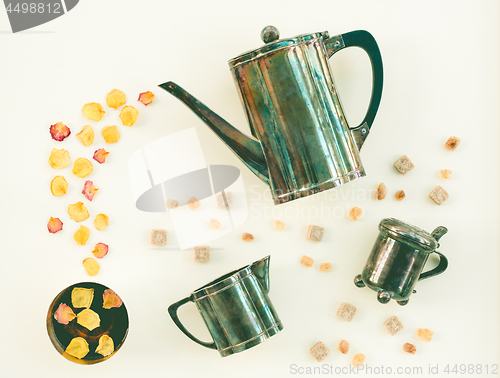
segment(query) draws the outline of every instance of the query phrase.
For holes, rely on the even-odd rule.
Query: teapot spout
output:
[[[261,285],[265,293],[268,294],[270,290],[269,270],[270,258],[270,254],[268,256],[260,260],[255,262],[251,265],[251,269]]]
[[[240,159],[245,165],[265,183],[269,185],[269,177],[267,164],[263,152],[261,143],[256,139],[248,136],[241,132],[211,110],[202,103],[179,86],[173,82],[167,82],[159,85],[159,86],[176,97],[193,111],[206,125],[212,129],[215,133]]]

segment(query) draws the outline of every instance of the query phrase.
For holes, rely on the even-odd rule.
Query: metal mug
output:
[[[261,343],[282,330],[283,326],[268,296],[269,290],[269,269],[270,255],[259,261],[224,275],[191,293],[191,295],[171,305],[168,309],[170,316],[179,329],[189,338],[199,344],[208,348],[217,349],[222,357],[243,351]],[[194,302],[206,325],[214,342],[203,342],[191,334],[183,325],[177,315],[178,308],[189,302]]]
[[[421,229],[393,218],[385,218],[379,224],[379,234],[361,274],[357,275],[354,280],[355,285],[359,287],[367,286],[377,292],[377,298],[380,303],[387,303],[392,299],[396,300],[398,304],[403,305],[407,304],[417,282],[421,280],[439,275],[447,269],[448,261],[446,257],[436,250],[440,245],[437,241],[449,231],[443,226],[437,227],[431,234]],[[440,259],[438,266],[431,270],[422,273],[428,258],[434,252]]]
[[[260,48],[243,54],[229,61],[229,65],[232,72],[247,115],[253,137],[243,134],[175,83],[167,82],[159,86],[179,99],[200,117],[233,152],[263,181],[270,186],[275,205],[335,187],[366,175],[358,152],[369,133],[380,103],[383,83],[383,69],[381,56],[377,43],[370,33],[360,30],[330,37],[327,31],[281,39],[276,28],[266,27],[262,33],[262,39],[266,44]],[[349,128],[329,65],[329,59],[334,53],[351,46],[361,47],[370,57],[373,74],[371,98],[367,113],[359,126]]]

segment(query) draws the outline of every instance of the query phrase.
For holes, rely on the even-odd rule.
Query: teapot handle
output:
[[[372,91],[369,106],[366,114],[360,125],[354,128],[350,128],[359,149],[360,149],[369,133],[380,104],[382,94],[383,82],[383,66],[380,51],[374,37],[368,32],[361,29],[329,38],[326,42],[327,53],[329,57],[344,48],[356,46],[362,48],[368,55],[370,59],[372,70]]]
[[[168,312],[174,322],[181,331],[188,337],[195,342],[205,347],[212,349],[217,349],[215,342],[210,343],[201,341],[191,334],[183,325],[179,319],[177,315],[177,311],[179,307],[189,302],[193,302],[192,297],[187,297],[169,306]]]

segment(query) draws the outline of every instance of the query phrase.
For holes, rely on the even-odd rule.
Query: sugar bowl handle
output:
[[[369,133],[380,104],[382,94],[383,82],[383,67],[381,55],[378,45],[373,36],[368,32],[364,30],[358,30],[339,35],[329,38],[326,42],[327,55],[330,57],[335,53],[347,47],[359,47],[365,51],[368,55],[371,63],[372,71],[372,91],[369,106],[366,114],[360,125],[356,127],[350,128],[359,149],[360,149]]]
[[[448,265],[448,260],[442,253],[435,251],[432,253],[436,253],[440,259],[438,266],[431,270],[423,273],[419,276],[419,281],[431,277],[436,276],[442,273],[447,269]],[[449,231],[445,226],[440,226],[434,229],[432,233],[432,237],[437,241],[444,235]],[[439,242],[438,245],[439,248]]]
[[[169,306],[168,310],[169,314],[174,322],[181,331],[188,337],[195,342],[205,347],[212,349],[217,349],[215,342],[210,343],[201,341],[191,334],[183,325],[179,319],[177,315],[177,311],[179,307],[189,302],[193,302],[192,297],[187,297]]]

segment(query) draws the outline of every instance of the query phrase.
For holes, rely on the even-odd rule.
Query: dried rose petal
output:
[[[98,163],[102,164],[105,162],[106,158],[109,153],[103,148],[99,148],[101,149],[96,150],[93,156],[93,159],[97,161]]]
[[[138,100],[139,101],[145,105],[147,106],[148,105],[154,100],[155,96],[151,91],[148,91],[140,93]]]
[[[89,238],[90,232],[90,230],[85,226],[81,225],[79,229],[75,232],[73,236],[78,245],[85,245]]]
[[[84,178],[91,174],[93,172],[93,168],[92,164],[88,159],[84,158],[78,158],[75,162],[73,167],[72,172],[75,176],[82,178]]]
[[[66,349],[66,353],[70,355],[79,359],[81,359],[87,355],[89,351],[89,345],[85,339],[81,337],[77,337],[72,339],[70,343]]]
[[[115,110],[126,103],[126,97],[125,93],[117,89],[112,89],[106,96],[106,102],[108,106],[115,109]]]
[[[105,357],[113,353],[114,351],[114,344],[113,339],[108,335],[106,334],[100,337],[98,346],[95,351],[95,352],[100,354]]]
[[[118,308],[122,305],[122,301],[120,297],[112,290],[108,289],[104,291],[103,296],[103,308],[105,309]]]
[[[63,225],[62,221],[58,218],[55,218],[51,217],[47,225],[48,229],[49,232],[54,234],[62,230],[63,226]]]
[[[94,221],[94,225],[97,230],[101,231],[105,229],[109,224],[109,218],[106,214],[102,214],[102,213],[97,215]]]
[[[63,149],[60,150],[53,148],[49,157],[48,161],[50,166],[55,169],[60,169],[64,168],[68,166],[70,161],[70,157],[69,152]]]
[[[98,191],[99,189],[96,187],[95,186],[92,181],[88,180],[86,180],[82,192],[86,198],[90,201],[92,201],[95,195]]]
[[[97,275],[100,269],[100,267],[98,263],[92,258],[87,258],[83,260],[83,265],[86,271],[89,276],[93,276]]]
[[[107,245],[103,243],[97,243],[93,251],[92,252],[96,258],[102,258],[107,254],[109,249],[108,245]]]
[[[76,135],[79,140],[84,146],[88,146],[92,144],[94,140],[94,132],[91,126],[89,125],[85,125],[80,132],[81,133],[76,134]]]
[[[98,314],[92,310],[88,308],[85,309],[78,313],[77,318],[77,323],[91,331],[100,326],[100,318]]]
[[[125,106],[121,111],[120,115],[119,116],[122,121],[123,126],[131,126],[136,122],[139,111],[132,106],[128,105],[130,106]]]
[[[61,303],[58,307],[54,314],[54,317],[58,323],[66,325],[73,320],[76,316],[72,309],[64,303]]]
[[[94,288],[88,288],[74,287],[71,294],[71,298],[73,307],[78,308],[89,308],[92,303],[94,295]]]
[[[82,202],[79,201],[78,203],[72,204],[68,206],[68,214],[70,215],[71,219],[75,220],[76,222],[80,222],[87,219],[89,216],[88,210],[87,209]]]
[[[58,122],[55,124],[50,126],[50,133],[53,139],[57,141],[62,141],[70,135],[71,133],[70,129],[64,124],[62,122]]]
[[[50,186],[53,196],[59,196],[63,195],[67,193],[68,184],[64,177],[62,176],[55,176],[53,180],[51,182],[51,186]]]
[[[83,114],[87,119],[95,121],[100,121],[103,117],[105,113],[102,106],[98,103],[92,102],[93,103],[88,103],[83,106],[82,111]]]
[[[105,126],[107,127],[103,127],[101,132],[105,142],[109,144],[118,142],[120,138],[120,133],[117,126]]]

